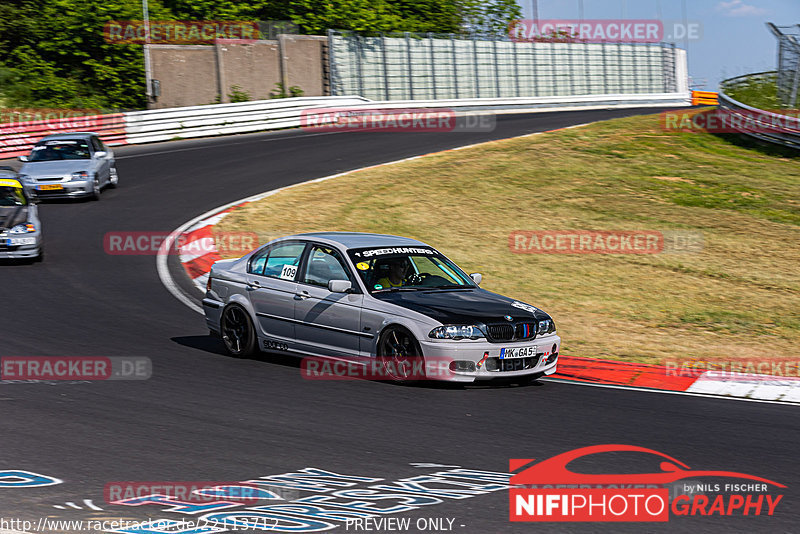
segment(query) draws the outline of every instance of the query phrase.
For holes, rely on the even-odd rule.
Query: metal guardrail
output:
[[[191,138],[251,132],[301,126],[301,111],[318,107],[344,107],[369,102],[366,98],[350,96],[348,97],[304,97],[201,106],[197,106],[130,112],[125,114],[127,140],[128,144],[136,144],[171,140],[177,138]]]
[[[720,109],[724,110],[730,128],[740,133],[759,140],[795,149],[800,149],[800,122],[797,117],[760,109],[742,103],[727,95],[725,91],[753,80],[764,79],[775,76],[776,72],[764,72],[732,78],[721,82],[718,96]]]
[[[151,143],[179,139],[233,134],[303,126],[304,112],[319,108],[332,109],[439,109],[460,113],[485,111],[495,113],[630,107],[683,106],[689,105],[690,97],[688,93],[620,94],[539,97],[535,98],[484,98],[449,100],[373,101],[359,96],[322,97],[306,97],[140,111],[63,120],[64,122],[51,121],[47,124],[25,123],[14,126],[0,126],[0,159],[27,154],[35,142],[45,135],[62,131],[95,131],[110,145]]]

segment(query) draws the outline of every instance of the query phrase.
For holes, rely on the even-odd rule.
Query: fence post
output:
[[[407,53],[408,73],[409,84],[410,100],[414,100],[413,76],[412,73],[412,62],[410,40],[410,33],[405,31],[405,37]]]
[[[356,49],[356,64],[358,81],[359,93],[360,96],[365,97],[364,93],[363,80],[362,55],[362,44],[360,35],[355,35]]]
[[[336,78],[337,76],[336,67],[334,57],[334,31],[329,29],[328,32],[328,62],[329,84],[329,91],[331,96],[338,96],[338,91]]]
[[[390,100],[390,90],[389,77],[387,55],[387,45],[385,35],[385,33],[381,32],[381,38],[382,58],[384,77],[384,84],[385,100]]]
[[[518,59],[518,44],[515,40],[511,40],[509,45],[513,47],[513,58],[514,62],[513,73],[513,77],[515,81],[515,91],[517,97],[521,97],[520,82],[519,78],[520,74],[519,64]]]
[[[434,40],[431,33],[429,31],[427,35],[430,45],[429,50],[430,48],[431,70],[431,77],[432,81],[433,97],[435,100],[438,99],[437,94],[436,74],[435,69],[435,61],[434,44]]]
[[[458,99],[459,97],[459,81],[457,67],[457,56],[455,43],[454,34],[450,34],[451,45],[453,66],[453,83],[455,91],[455,98]]]
[[[476,96],[478,98],[480,98],[480,82],[479,77],[478,54],[477,41],[473,34],[471,37],[473,43],[474,69],[475,78]]]

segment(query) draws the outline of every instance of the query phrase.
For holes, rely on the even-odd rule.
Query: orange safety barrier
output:
[[[692,105],[718,105],[718,92],[702,91],[692,91]]]

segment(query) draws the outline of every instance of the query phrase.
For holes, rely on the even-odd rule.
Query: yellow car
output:
[[[11,258],[23,258],[41,260],[43,256],[41,225],[38,215],[38,209],[36,203],[29,198],[22,185],[16,178],[16,172],[9,168],[0,168],[0,259]]]

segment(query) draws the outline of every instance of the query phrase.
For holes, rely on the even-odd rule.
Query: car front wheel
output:
[[[424,358],[415,339],[407,330],[396,327],[389,327],[381,336],[378,344],[377,353],[378,360],[380,361],[385,378],[394,381],[420,380],[425,378],[425,365]]]
[[[99,179],[97,175],[96,176],[95,174],[94,179],[92,186],[92,191],[90,196],[92,200],[96,200],[95,201],[100,199],[100,186]]]
[[[115,166],[111,166],[109,172],[109,180],[108,187],[113,188],[117,187],[119,182],[118,173]]]

